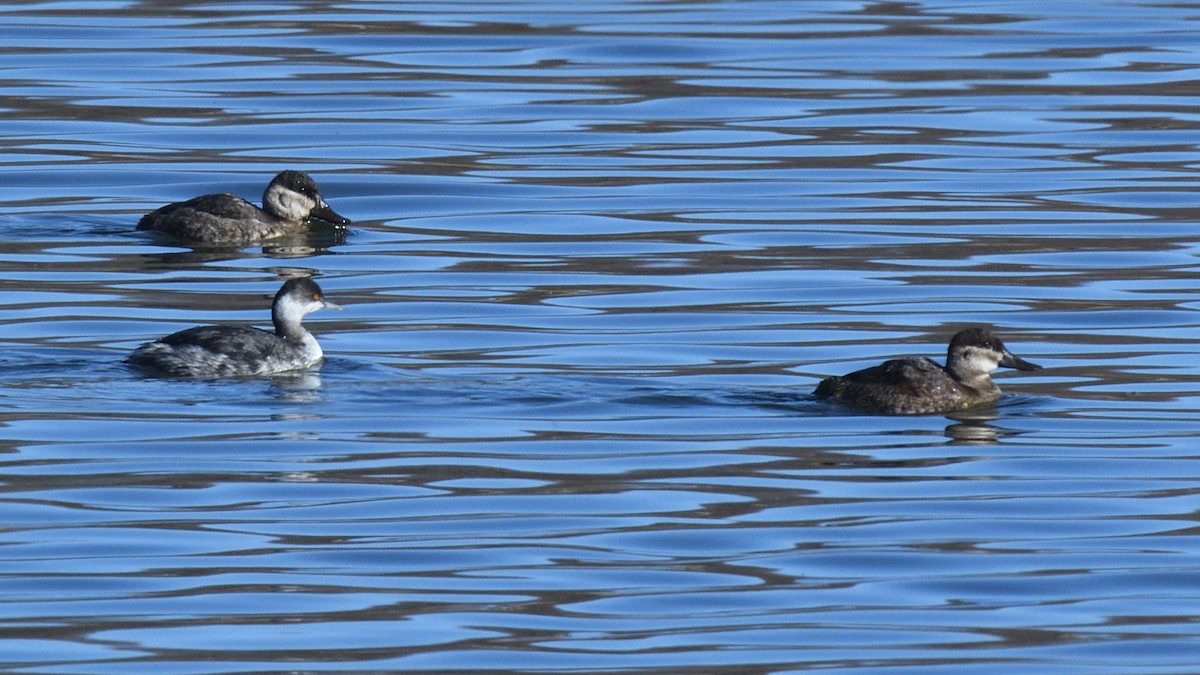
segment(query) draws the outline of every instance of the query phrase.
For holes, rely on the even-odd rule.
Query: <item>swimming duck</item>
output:
[[[316,184],[307,173],[287,169],[272,180],[264,192],[263,209],[231,193],[205,195],[164,206],[144,216],[137,225],[138,230],[157,230],[188,242],[221,244],[248,243],[300,232],[312,217],[340,226],[347,225],[350,221],[332,210],[322,197]]]
[[[895,414],[918,414],[954,411],[994,402],[1000,398],[1002,392],[989,375],[1000,366],[1026,371],[1040,370],[1040,366],[1024,360],[1012,354],[999,339],[986,330],[976,327],[959,331],[950,342],[944,367],[926,358],[902,358],[887,361],[880,365],[823,380],[814,391],[815,396],[857,407],[868,411]]]
[[[205,378],[212,377],[264,375],[307,368],[321,360],[323,353],[315,338],[301,324],[303,316],[322,308],[343,309],[326,299],[320,287],[309,278],[296,278],[286,282],[275,296],[272,307],[273,332],[250,327],[222,325],[193,327],[139,346],[127,359],[132,364],[170,375]]]

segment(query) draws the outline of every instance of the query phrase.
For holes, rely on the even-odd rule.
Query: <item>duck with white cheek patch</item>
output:
[[[982,328],[968,328],[957,333],[950,342],[945,367],[925,358],[901,358],[887,361],[880,365],[823,380],[814,391],[815,396],[868,411],[892,414],[917,414],[949,412],[992,403],[1000,398],[1002,392],[989,375],[1000,366],[1033,372],[1042,368],[1012,354],[998,338]]]
[[[146,215],[139,221],[137,229],[159,231],[186,243],[222,245],[257,242],[283,236],[302,233],[313,218],[343,227],[351,221],[338,214],[326,203],[313,179],[307,173],[289,170],[280,173],[273,179],[264,192],[262,209],[231,193],[203,195],[186,201],[169,204]]]

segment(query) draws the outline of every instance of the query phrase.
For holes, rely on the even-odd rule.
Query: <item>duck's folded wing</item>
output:
[[[908,385],[917,386],[933,379],[940,379],[944,372],[940,366],[928,359],[918,358],[905,358],[886,361],[880,365],[853,372],[844,376],[843,379],[854,384],[874,384],[895,387]]]
[[[174,207],[174,211],[190,211],[210,214],[221,218],[238,219],[252,219],[259,214],[259,210],[256,206],[237,196],[229,193],[216,194],[200,196],[178,204],[174,204],[164,208]]]

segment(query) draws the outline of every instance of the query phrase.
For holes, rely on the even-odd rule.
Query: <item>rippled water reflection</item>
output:
[[[319,3],[18,3],[0,9],[7,29],[0,55],[0,363],[0,667],[16,672],[452,671],[997,672],[1042,668],[1111,673],[1186,672],[1200,667],[1196,622],[1197,322],[1195,209],[1197,17],[1189,6],[1108,1],[995,4],[754,2],[611,4],[607,5]],[[329,358],[314,372],[264,379],[192,382],[145,377],[120,362],[136,344],[198,322],[264,323],[281,274],[310,271],[345,312],[310,317]],[[957,326],[991,324],[1013,349],[1047,370],[1002,375],[1002,404],[964,416],[885,417],[854,414],[808,398],[818,380],[901,354],[939,355]],[[132,231],[138,216],[164,203],[219,190],[254,198],[281,168],[307,169],[353,229],[240,249],[189,249]]]

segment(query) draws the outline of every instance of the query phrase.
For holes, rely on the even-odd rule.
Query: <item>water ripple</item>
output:
[[[1195,19],[1184,6],[1147,3],[769,3],[507,5],[47,3],[7,5],[0,117],[0,396],[0,563],[0,667],[25,672],[461,671],[1002,672],[1038,667],[1092,673],[1190,672],[1200,664],[1193,613],[1196,412],[1200,409],[1195,283]],[[120,361],[138,343],[199,322],[268,325],[268,303],[282,276],[313,273],[346,312],[310,318],[328,358],[312,372],[252,380],[194,381],[148,378]],[[883,417],[842,409],[810,397],[818,380],[899,355],[938,356],[957,327],[989,323],[1014,350],[1047,369],[997,375],[1008,396],[992,407],[949,416]],[[239,248],[184,248],[133,231],[139,215],[164,203],[219,190],[254,199],[281,168],[309,170],[352,229]]]

